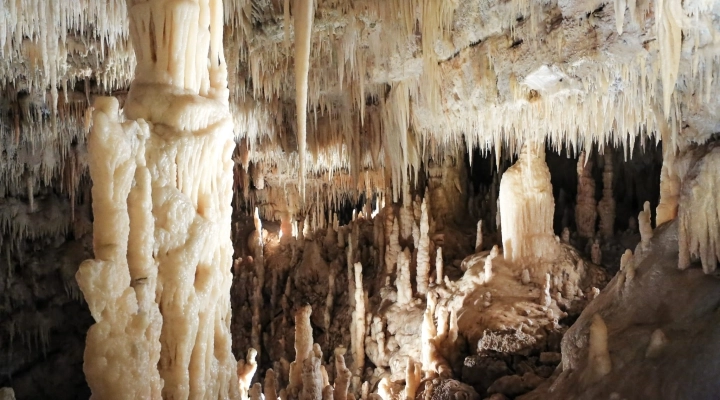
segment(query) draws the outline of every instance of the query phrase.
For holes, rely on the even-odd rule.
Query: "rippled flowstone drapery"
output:
[[[94,398],[109,399],[124,398],[211,399],[239,397],[235,360],[231,352],[229,291],[231,283],[232,246],[230,232],[232,187],[232,123],[228,103],[227,74],[222,45],[223,25],[222,0],[131,0],[127,1],[131,36],[137,59],[136,74],[123,111],[126,121],[120,119],[117,99],[111,98],[96,99],[92,133],[89,138],[90,170],[93,181],[94,243],[95,259],[83,263],[76,276],[96,323],[89,329],[86,346],[84,370]]]

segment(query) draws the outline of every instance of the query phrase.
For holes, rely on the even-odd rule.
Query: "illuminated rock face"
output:
[[[509,260],[517,260],[528,257],[532,258],[549,259],[555,256],[557,246],[553,232],[553,221],[554,201],[550,179],[550,173],[545,161],[545,153],[542,146],[530,143],[524,146],[516,164],[507,170],[503,176],[500,185],[499,200],[502,237],[505,258]]]
[[[227,76],[222,47],[222,2],[217,0],[183,1],[128,1],[132,38],[138,62],[134,81],[124,108],[126,122],[119,122],[118,103],[114,98],[98,98],[95,103],[94,126],[89,138],[90,170],[93,181],[94,245],[96,259],[83,262],[76,276],[96,322],[88,331],[84,369],[95,399],[127,398],[211,399],[239,396],[235,360],[231,352],[229,295],[231,282],[232,247],[230,229],[231,222],[233,127],[228,105]]]

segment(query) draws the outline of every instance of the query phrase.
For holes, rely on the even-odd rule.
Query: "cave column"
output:
[[[231,351],[229,298],[232,260],[231,225],[233,126],[228,104],[227,71],[222,48],[223,10],[222,0],[127,0],[130,33],[137,60],[136,72],[124,109],[126,122],[120,122],[117,99],[101,98],[95,102],[94,125],[88,140],[93,193],[95,259],[83,262],[76,277],[96,322],[87,334],[84,370],[94,398],[110,399],[163,398],[174,399],[239,398],[236,362]]]

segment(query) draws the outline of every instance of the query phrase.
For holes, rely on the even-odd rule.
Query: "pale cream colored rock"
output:
[[[436,278],[435,282],[439,285],[444,282],[444,268],[442,252],[442,247],[438,247],[436,250],[436,260],[435,264]]]
[[[257,369],[257,364],[256,360],[257,354],[257,350],[250,348],[247,353],[246,359],[242,360],[237,363],[237,377],[239,384],[240,399],[247,400],[251,395],[251,382]],[[259,392],[255,395],[259,396]]]
[[[334,358],[336,375],[334,383],[334,400],[346,400],[348,397],[348,391],[350,387],[350,382],[352,375],[351,371],[346,366],[344,358],[345,349],[339,348],[335,350]]]
[[[416,269],[417,283],[417,291],[419,295],[426,295],[428,288],[428,282],[430,270],[430,240],[428,235],[429,231],[428,208],[424,199],[421,206],[421,211],[418,246],[417,249],[417,265]]]
[[[410,277],[410,265],[411,257],[409,249],[405,248],[402,252],[399,253],[397,260],[397,277],[395,282],[397,290],[397,300],[398,304],[403,305],[409,304],[413,300],[413,295]]]
[[[290,371],[288,391],[300,391],[304,382],[305,360],[310,357],[313,347],[312,327],[310,323],[310,316],[312,312],[311,306],[307,305],[298,309],[295,315],[295,360],[290,365]],[[308,371],[312,370],[316,367],[312,360],[308,365]],[[322,391],[322,386],[320,386],[319,391]]]
[[[554,205],[549,171],[545,162],[545,156],[543,144],[528,143],[523,148],[516,163],[504,173],[500,184],[499,209],[502,231],[503,253],[506,260],[517,260],[525,258],[552,258],[558,250],[552,228]]]
[[[358,263],[354,263],[354,270],[355,296],[355,310],[352,311],[351,336],[353,361],[352,370],[354,376],[360,376],[364,370],[365,352],[365,335],[366,331],[365,306],[365,292],[363,288],[362,264]]]
[[[404,395],[405,400],[415,400],[415,396],[418,388],[421,382],[422,376],[422,370],[421,366],[416,363],[412,360],[408,358],[407,365],[406,380],[406,384],[405,388]]]
[[[612,369],[612,363],[608,350],[607,337],[608,339],[607,327],[601,316],[597,314],[593,317],[589,335],[589,345],[588,366],[586,372],[586,380],[590,382],[596,381],[609,373]]]
[[[100,102],[93,136],[102,141],[89,146],[94,187],[95,223],[95,255],[100,262],[113,262],[117,276],[101,273],[97,261],[84,264],[76,276],[97,321],[101,325],[114,320],[103,332],[91,327],[86,343],[85,370],[93,395],[99,398],[211,398],[239,396],[235,360],[231,351],[229,293],[233,250],[230,238],[233,171],[233,123],[228,104],[227,71],[223,55],[223,12],[218,0],[203,0],[190,4],[164,0],[154,0],[147,2],[130,1],[127,6],[132,42],[137,61],[134,79],[124,105],[125,123],[118,123],[116,102]],[[156,41],[150,26],[171,36],[174,40]],[[97,298],[104,298],[117,305],[103,310],[98,309]],[[138,309],[143,314],[130,330],[125,329]],[[110,332],[121,332],[122,341],[113,343]],[[115,144],[101,137],[111,131],[116,138]],[[123,140],[139,134],[144,138],[123,144]],[[135,351],[123,350],[123,343],[132,345]],[[130,286],[130,279],[140,284],[137,290]],[[125,261],[130,273],[122,273]],[[132,276],[143,269],[143,275]]]

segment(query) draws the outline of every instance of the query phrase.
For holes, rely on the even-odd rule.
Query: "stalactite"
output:
[[[294,52],[295,68],[296,111],[297,125],[296,129],[298,145],[299,169],[299,174],[298,185],[301,197],[304,202],[305,196],[306,167],[307,131],[308,93],[308,76],[310,65],[311,36],[314,16],[314,0],[297,0],[295,3],[294,27],[295,35],[295,48]]]
[[[681,54],[682,34],[680,21],[678,19],[683,13],[681,4],[675,1],[669,0],[655,0],[655,15],[656,29],[658,37],[661,77],[663,92],[663,105],[664,115],[669,119],[671,107],[671,99],[674,92],[679,72]]]
[[[660,198],[659,203],[656,209],[656,227],[664,223],[672,220],[676,218],[678,211],[678,201],[680,193],[680,180],[676,170],[674,150],[663,148],[663,163],[660,178]]]
[[[717,267],[717,262],[720,257],[720,214],[718,210],[720,179],[717,173],[720,167],[720,147],[713,143],[700,148],[688,150],[683,156],[680,171],[681,182],[678,212],[678,237],[679,253],[678,268],[683,269],[688,268],[694,259],[699,259],[702,265],[703,271],[708,274],[713,273]]]

